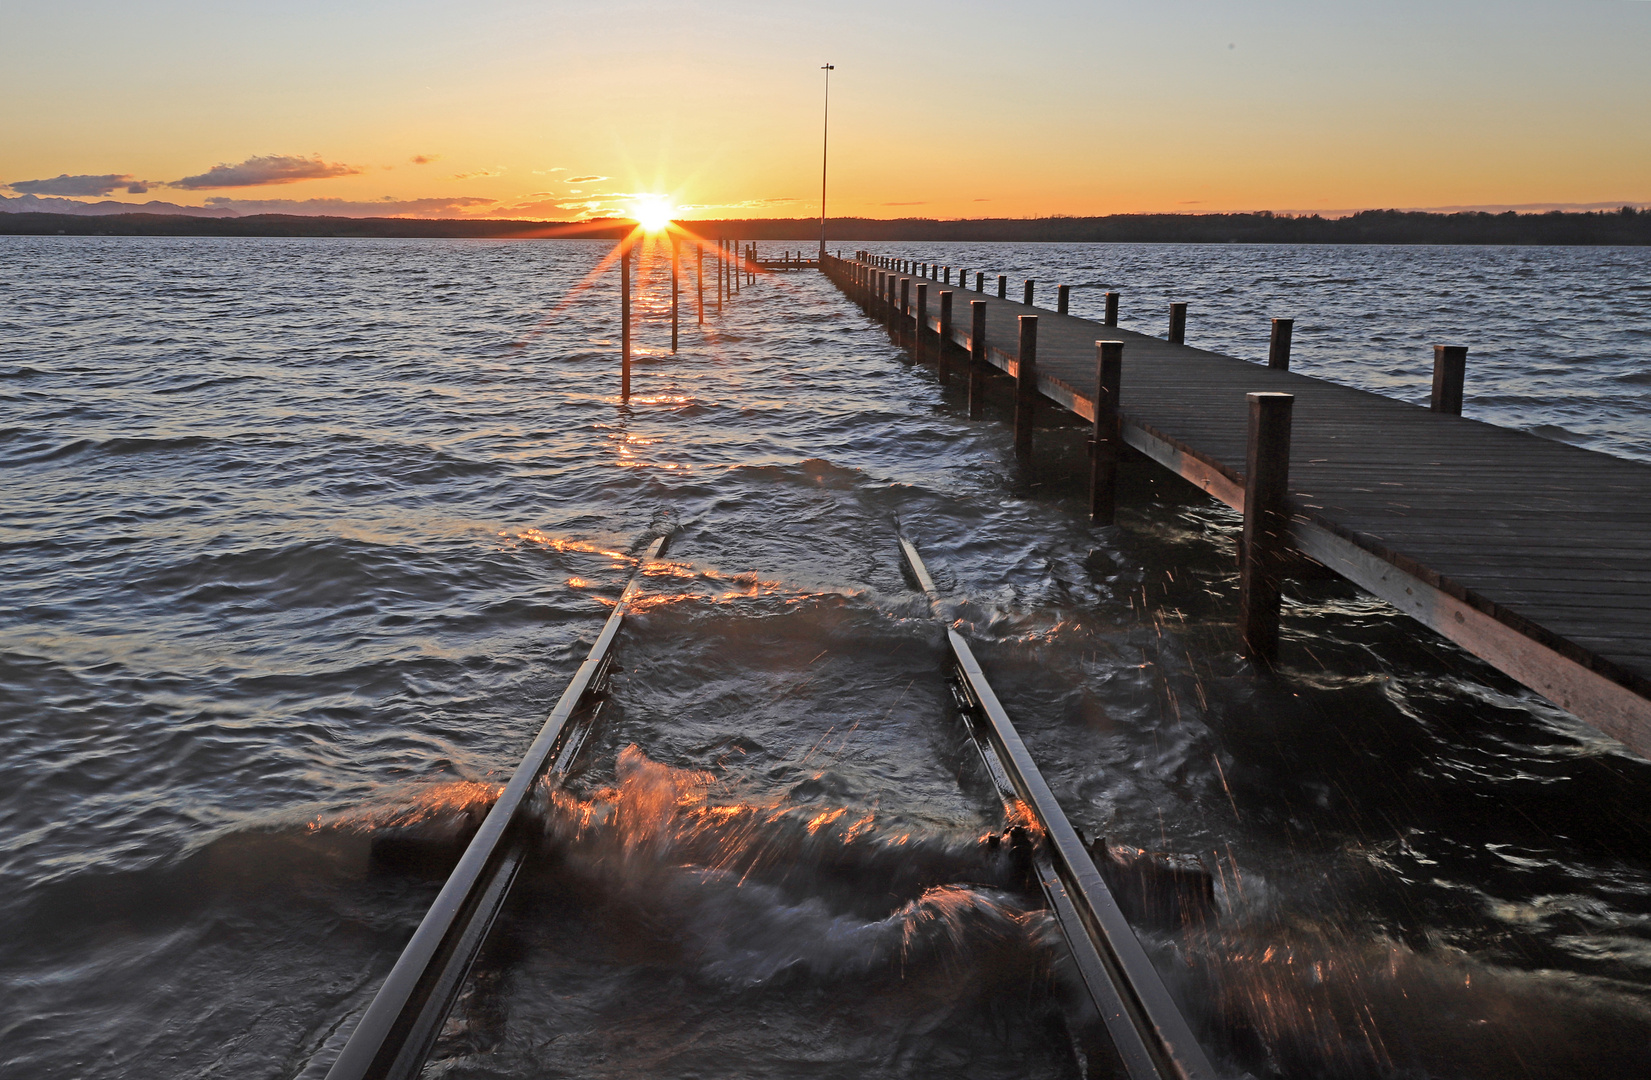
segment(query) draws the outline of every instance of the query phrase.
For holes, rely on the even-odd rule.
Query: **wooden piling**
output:
[[[984,294],[984,273],[977,271],[975,276],[976,278],[976,283],[975,292]]]
[[[953,306],[953,292],[949,289],[939,291],[939,325],[936,358],[939,382],[943,385],[948,385],[950,380],[950,367],[949,352],[951,345],[951,337]]]
[[[630,395],[632,346],[631,323],[631,296],[630,281],[631,247],[628,237],[621,240],[621,258],[620,263],[621,285],[621,337],[622,353],[621,376],[621,399],[627,403]]]
[[[1063,315],[1069,314],[1070,285],[1063,285],[1058,286],[1057,295],[1057,313]]]
[[[1465,381],[1465,362],[1468,348],[1463,346],[1434,345],[1434,367],[1430,407],[1433,411],[1460,416],[1463,408]]]
[[[1033,306],[1034,294],[1034,281],[1031,279],[1026,279],[1024,283],[1023,296],[1023,304],[1029,307]]]
[[[1294,319],[1288,318],[1273,318],[1271,322],[1271,329],[1268,359],[1269,367],[1277,370],[1289,371]]]
[[[968,395],[968,415],[972,420],[984,416],[985,390],[987,371],[987,344],[986,340],[987,306],[986,301],[971,301],[971,323]]]
[[[1124,342],[1112,340],[1096,342],[1097,357],[1096,368],[1095,412],[1090,443],[1091,463],[1090,502],[1092,524],[1111,525],[1115,522],[1117,468],[1122,449],[1119,415],[1121,387],[1121,366]]]
[[[912,347],[914,360],[919,363],[923,363],[926,337],[929,332],[927,323],[928,307],[927,293],[929,284],[927,280],[920,280],[916,283],[915,294],[915,314]]]
[[[897,341],[910,347],[911,342],[910,329],[911,301],[911,291],[912,279],[908,276],[901,276],[899,283],[899,303],[896,336]]]
[[[1293,393],[1247,393],[1249,413],[1240,578],[1240,631],[1246,656],[1272,667],[1277,662],[1279,648],[1280,582],[1288,554],[1288,489]]]
[[[717,282],[716,301],[716,313],[719,317],[722,313],[724,286],[726,275],[726,239],[718,238],[718,255],[716,263]]]
[[[951,269],[949,265],[947,265],[942,268],[943,277],[942,279],[944,284],[951,284]]]
[[[674,355],[678,350],[679,338],[679,300],[680,294],[678,241],[673,233],[670,237],[671,305],[671,351]]]
[[[1119,293],[1115,291],[1110,291],[1105,294],[1105,315],[1104,319],[1105,325],[1114,327],[1118,325],[1119,303]]]
[[[1001,273],[997,278],[997,294],[999,299],[1006,299],[1007,276]]]
[[[1034,315],[1017,316],[1019,329],[1016,381],[1014,437],[1017,454],[1024,459],[1029,459],[1032,448],[1032,437],[1038,397],[1036,366],[1036,350],[1038,317]]]
[[[1169,326],[1167,339],[1170,344],[1184,344],[1187,312],[1187,302],[1174,302],[1169,305]]]

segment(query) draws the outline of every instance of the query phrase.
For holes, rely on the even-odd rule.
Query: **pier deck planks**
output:
[[[986,301],[988,355],[995,367],[1014,373],[1019,315],[1038,315],[1037,367],[1042,394],[1087,419],[1093,416],[1097,340],[1124,341],[1121,411],[1127,441],[1138,444],[1149,434],[1192,460],[1180,471],[1224,501],[1241,508],[1248,419],[1246,392],[1277,391],[1295,394],[1290,475],[1294,527],[1317,527],[1467,605],[1432,626],[1640,752],[1651,757],[1651,466],[1317,379],[929,280],[929,328],[937,330],[938,292],[953,290],[953,339],[968,345],[970,301]],[[1475,647],[1474,610],[1629,692],[1606,691],[1608,716],[1588,704],[1590,693],[1570,697],[1498,658],[1498,646]]]

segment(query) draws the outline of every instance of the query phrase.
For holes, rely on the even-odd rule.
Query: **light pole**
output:
[[[826,182],[829,139],[829,77],[834,65],[828,63],[821,68],[825,73],[825,95],[823,125],[822,168],[822,184],[819,255],[822,265],[826,252]]]

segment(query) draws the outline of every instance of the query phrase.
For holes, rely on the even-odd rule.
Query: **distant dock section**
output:
[[[1116,326],[1118,296],[1109,293],[1105,323],[1069,316],[1062,286],[1055,311],[1034,306],[1035,282],[1018,283],[1012,300],[1006,277],[953,268],[860,253],[852,259],[823,258],[825,274],[915,354],[968,383],[971,415],[980,415],[989,371],[1014,379],[1016,449],[1030,456],[1036,412],[1053,404],[1093,423],[1091,502],[1096,521],[1111,522],[1115,466],[1121,454],[1139,452],[1242,513],[1240,629],[1248,654],[1263,664],[1277,661],[1281,581],[1332,571],[1387,602],[1643,756],[1651,758],[1651,466],[1460,417],[1467,349],[1441,345],[1436,351],[1432,409],[1288,371],[1291,323],[1275,319],[1270,362],[1264,366],[1185,345],[1187,306],[1171,304],[1163,339]]]

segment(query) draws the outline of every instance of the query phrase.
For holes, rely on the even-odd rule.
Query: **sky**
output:
[[[831,63],[828,211],[832,216],[945,218],[1246,211],[1341,214],[1364,208],[1598,208],[1651,204],[1651,3],[1645,0],[1304,2],[1181,0],[1057,2],[746,2],[435,0],[123,0],[0,0],[0,211],[162,203],[204,213],[316,213],[567,220],[625,212],[642,195],[669,199],[680,217],[810,217],[819,213],[825,63]]]

